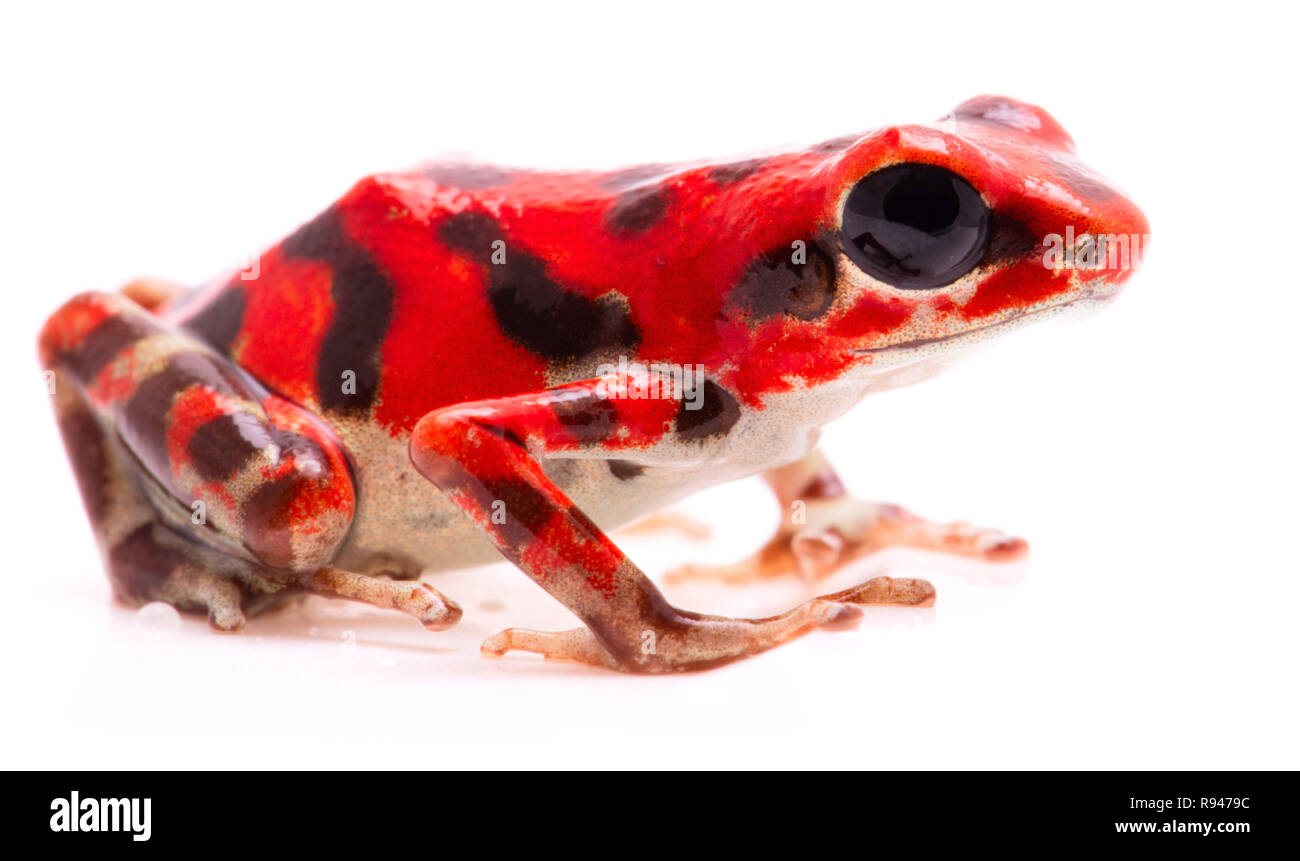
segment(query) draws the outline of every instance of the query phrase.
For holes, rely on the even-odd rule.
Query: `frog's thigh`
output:
[[[356,496],[341,445],[330,429],[309,412],[262,390],[223,358],[120,297],[88,294],[74,299],[52,317],[41,337],[42,360],[54,375],[56,412],[116,593],[126,601],[164,600],[186,610],[206,609],[214,626],[227,631],[243,627],[242,598],[247,592],[274,593],[305,591],[407,612],[430,629],[448,628],[460,618],[460,608],[425,584],[397,583],[338,569],[330,565],[351,524]]]
[[[926,520],[896,505],[859,500],[847,494],[837,473],[821,452],[814,452],[799,461],[767,472],[764,477],[777,496],[783,518],[772,538],[755,554],[734,564],[719,566],[687,565],[669,572],[664,578],[670,583],[699,578],[739,583],[796,572],[810,579],[817,579],[871,553],[893,546],[912,547],[995,562],[1014,561],[1025,557],[1029,547],[1024,540],[996,529],[976,527],[968,523],[939,523]]]
[[[169,326],[118,295],[86,294],[70,301],[51,318],[41,337],[42,360],[57,371],[79,396],[146,488],[160,518],[196,540],[279,572],[311,572],[330,564],[348,530],[355,507],[354,487],[342,448],[332,431],[310,412],[270,393],[187,333]]]
[[[536,393],[459,405],[431,412],[416,425],[411,442],[411,457],[417,469],[450,496],[510,561],[586,623],[586,628],[559,633],[509,629],[484,642],[484,653],[501,654],[513,648],[633,672],[666,672],[706,668],[760,652],[820,627],[839,627],[854,623],[861,615],[855,605],[869,603],[928,604],[934,592],[924,581],[877,579],[841,593],[815,599],[777,616],[761,619],[740,619],[703,615],[673,608],[650,581],[544,473],[533,454],[559,456],[567,452],[616,455],[634,440],[649,445],[667,433],[697,432],[703,418],[678,423],[675,401],[611,399],[611,380],[590,380]]]

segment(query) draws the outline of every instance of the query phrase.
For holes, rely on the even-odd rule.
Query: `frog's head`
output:
[[[817,314],[821,348],[831,355],[856,357],[854,372],[868,372],[910,363],[1070,309],[1095,306],[1113,298],[1138,263],[1149,230],[1144,216],[1121,192],[1078,160],[1072,139],[1044,110],[1002,97],[984,96],[968,100],[935,124],[891,126],[861,137],[828,143],[829,156],[813,172],[819,186],[819,248],[826,253],[823,280],[833,284],[833,300]]]
[[[843,152],[831,175],[838,238],[837,281],[846,301],[840,320],[827,321],[830,334],[862,342],[853,349],[896,362],[976,341],[1019,324],[1071,308],[1095,306],[1115,297],[1139,261],[1149,230],[1143,213],[1111,184],[1078,161],[1070,135],[1043,109],[999,96],[981,96],[963,103],[934,125],[893,126],[857,140]]]

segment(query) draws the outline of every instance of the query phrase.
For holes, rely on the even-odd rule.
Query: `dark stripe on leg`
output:
[[[255,453],[271,445],[273,441],[265,423],[252,414],[240,412],[220,416],[199,426],[189,440],[187,451],[190,461],[201,478],[206,481],[226,480],[239,472]]]
[[[167,450],[167,432],[171,410],[178,395],[195,385],[202,385],[228,398],[258,401],[266,394],[239,379],[209,354],[197,352],[182,352],[172,356],[164,367],[141,383],[122,409],[119,432],[126,445],[151,471],[156,478],[170,485],[172,473]],[[251,445],[245,441],[246,450],[251,451]]]
[[[115,357],[138,341],[158,332],[156,323],[139,315],[117,314],[107,318],[83,338],[80,344],[60,357],[60,362],[80,384],[89,385],[104,367],[108,365]]]

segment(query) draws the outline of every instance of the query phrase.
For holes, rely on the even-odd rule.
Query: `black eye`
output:
[[[953,282],[973,269],[984,254],[989,234],[990,212],[977,191],[965,179],[945,169],[924,164],[900,164],[877,171],[860,180],[847,197],[842,218],[842,236],[845,252],[865,273],[901,289],[931,289]]]

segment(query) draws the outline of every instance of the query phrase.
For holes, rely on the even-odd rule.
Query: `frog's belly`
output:
[[[447,570],[501,561],[502,557],[471,520],[434,485],[416,471],[409,460],[407,439],[394,439],[379,429],[341,420],[332,423],[353,457],[359,491],[357,510],[348,539],[336,562],[342,567],[367,573],[385,571],[407,575],[425,571]],[[631,482],[615,477],[605,459],[554,459],[545,461],[542,468],[573,501],[603,529],[612,529],[673,503],[698,490],[715,483],[710,470],[648,469]]]

